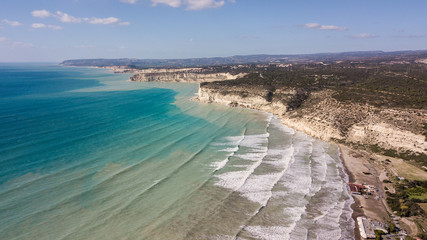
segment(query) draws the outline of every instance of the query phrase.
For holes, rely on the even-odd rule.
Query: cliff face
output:
[[[130,79],[131,81],[148,82],[158,81],[165,82],[197,82],[195,83],[217,81],[232,80],[245,75],[242,74],[233,75],[229,73],[206,73],[199,69],[168,69],[158,70],[152,69],[154,70],[147,70],[141,71],[133,75]]]
[[[427,117],[427,110],[393,109],[381,108],[355,103],[339,102],[332,97],[333,90],[325,90],[314,92],[295,110],[290,111],[289,103],[298,94],[298,90],[292,88],[276,90],[272,93],[265,90],[248,89],[243,87],[226,88],[221,86],[202,84],[199,89],[198,100],[204,102],[225,104],[225,105],[246,107],[270,112],[279,116],[284,124],[297,130],[305,132],[313,136],[327,141],[334,140],[344,141],[348,143],[371,146],[376,145],[385,149],[392,149],[403,152],[408,150],[413,152],[426,153],[427,143],[420,128]]]

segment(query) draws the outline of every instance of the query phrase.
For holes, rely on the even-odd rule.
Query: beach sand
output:
[[[353,195],[355,202],[352,206],[353,212],[352,216],[356,223],[355,235],[356,239],[361,239],[356,220],[357,217],[364,216],[379,221],[384,221],[389,219],[388,214],[382,200],[385,196],[381,193],[382,189],[382,183],[379,176],[383,174],[381,170],[376,167],[370,160],[370,156],[368,153],[354,150],[346,146],[339,145],[341,153],[341,158],[349,176],[349,182],[361,184],[372,185],[381,192],[377,193],[380,197],[377,201],[372,194],[368,199],[361,195]]]

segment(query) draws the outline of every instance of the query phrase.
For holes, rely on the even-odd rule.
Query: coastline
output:
[[[362,239],[358,228],[357,217],[364,217],[373,221],[382,222],[382,223],[392,221],[389,215],[393,216],[386,203],[386,194],[385,194],[382,181],[388,178],[387,171],[379,162],[384,156],[379,155],[343,145],[332,138],[324,138],[322,132],[322,126],[317,126],[312,129],[304,125],[311,123],[306,121],[301,123],[292,120],[283,114],[283,106],[277,105],[268,107],[264,106],[257,101],[259,99],[246,99],[246,102],[241,103],[238,98],[230,102],[228,98],[222,100],[220,95],[209,95],[209,99],[205,94],[200,97],[201,87],[199,83],[199,90],[196,96],[189,100],[205,103],[214,103],[229,107],[235,107],[253,110],[275,115],[279,118],[282,125],[304,133],[310,136],[336,145],[339,149],[339,157],[342,164],[342,171],[346,176],[342,177],[343,179],[347,178],[348,182],[345,179],[348,195],[352,198],[346,208],[348,210],[347,219],[351,218],[354,222],[351,227],[355,227],[352,229],[354,239]],[[349,187],[346,183],[352,183],[361,184],[373,188],[373,195],[357,195],[351,194]],[[416,234],[416,230],[411,232]],[[352,212],[350,217],[350,208]]]
[[[353,219],[355,223],[354,234],[355,240],[360,240],[362,239],[359,231],[358,230],[359,227],[357,221],[357,217],[361,217],[365,216],[363,210],[359,207],[360,205],[360,200],[352,196],[352,197],[354,201],[352,205],[351,206],[352,211],[353,211],[352,215],[352,219]],[[340,152],[340,158],[344,167],[344,169],[349,179],[349,182],[356,182],[355,175],[354,173],[350,171],[348,165],[349,167],[350,162],[348,160],[344,155],[343,150],[343,146],[339,144],[338,143],[338,147]]]
[[[323,141],[332,143],[337,145],[339,149],[339,154],[344,171],[348,178],[350,182],[354,182],[363,183],[364,179],[357,175],[358,170],[350,166],[354,166],[354,162],[344,150],[347,149],[354,150],[335,142],[325,139],[319,138],[319,136],[314,135],[309,132],[294,126],[286,124],[286,119],[282,116],[276,112],[270,111],[270,109],[259,109],[249,106],[244,106],[238,105],[239,108],[249,109],[275,115],[281,120],[281,124],[297,131],[304,132],[312,137],[317,138]],[[366,215],[364,211],[361,207],[361,203],[360,199],[352,195],[348,192],[354,201],[351,205],[352,213],[351,217],[354,221],[354,236],[356,240],[361,239],[360,234],[358,230],[357,222],[356,218],[362,216],[367,217],[371,217]],[[204,103],[216,103],[222,105],[229,106],[231,105],[223,103],[215,102],[207,102],[199,99],[199,95],[194,96],[188,100]],[[125,72],[118,72],[113,69],[109,68],[102,68],[108,70],[113,73],[119,74],[123,74]],[[98,67],[91,67],[94,68],[100,68]],[[199,87],[200,90],[200,84]]]
[[[338,167],[343,184],[347,187],[347,191],[345,192],[349,197],[345,202],[346,207],[343,210],[340,217],[341,218],[340,222],[342,233],[341,239],[349,239],[349,235],[344,235],[343,233],[347,234],[351,234],[352,239],[361,240],[360,235],[357,229],[356,217],[364,215],[363,214],[360,209],[356,208],[357,203],[355,203],[355,199],[353,198],[348,190],[347,183],[347,179],[353,179],[353,174],[349,172],[341,157],[339,145],[333,142],[329,141],[325,141],[316,137],[310,136],[325,142],[331,143],[337,147],[339,159],[340,167]],[[264,110],[247,107],[241,106],[237,107],[241,109],[246,109],[277,117],[280,121],[280,125],[287,127],[304,134],[309,136],[311,135],[302,131],[289,127],[282,121],[283,119],[277,114]],[[187,99],[198,103],[202,103],[206,104],[208,102],[200,101],[198,95]],[[230,107],[229,105],[225,104],[216,104],[222,106]],[[353,224],[350,219],[353,219]]]
[[[337,145],[339,152],[339,157],[341,161],[344,173],[345,174],[344,179],[347,177],[350,182],[355,182],[360,179],[356,178],[354,170],[348,167],[351,162],[343,153],[342,149],[344,146],[335,142],[326,140],[313,135],[295,128],[292,126],[288,126],[285,122],[283,117],[278,114],[268,110],[269,109],[260,109],[243,106],[239,105],[235,107],[253,110],[266,113],[267,114],[272,114],[278,117],[281,121],[282,125],[293,129],[296,131],[302,132],[314,138]],[[360,231],[359,233],[357,222],[357,217],[362,217],[360,216],[366,217],[363,210],[359,206],[361,205],[360,200],[356,198],[348,191],[349,196],[353,199],[353,203],[351,205],[352,214],[351,217],[354,222],[354,227],[353,231],[355,240],[361,240]],[[230,107],[230,105],[216,102],[206,102],[199,99],[199,95],[197,95],[189,100],[204,103],[209,103],[209,104],[213,103]]]

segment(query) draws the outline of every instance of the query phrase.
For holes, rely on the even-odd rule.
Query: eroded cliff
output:
[[[203,102],[226,104],[232,106],[239,106],[261,110],[277,114],[285,125],[327,141],[333,140],[357,145],[376,146],[385,149],[391,149],[401,152],[410,151],[416,153],[426,153],[427,145],[422,127],[427,116],[427,111],[418,109],[395,109],[376,107],[371,105],[358,103],[340,102],[333,98],[334,90],[324,90],[312,92],[307,98],[303,100],[300,106],[293,110],[292,104],[295,98],[299,98],[297,88],[287,88],[275,89],[274,91],[257,88],[223,86],[216,84],[201,84],[197,99]]]
[[[148,82],[191,82],[195,83],[216,81],[233,80],[240,77],[244,76],[246,74],[239,74],[233,75],[229,73],[221,72],[214,73],[205,71],[199,68],[187,68],[183,69],[155,69],[141,70],[129,78],[131,81]]]

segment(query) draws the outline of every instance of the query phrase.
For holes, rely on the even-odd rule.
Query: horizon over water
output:
[[[253,110],[194,102],[190,100],[197,92],[199,85],[184,83],[150,83],[128,82],[129,74],[114,74],[104,69],[65,67],[48,64],[0,64],[0,166],[0,239],[258,239],[354,239],[354,223],[350,206],[354,202],[347,190],[348,177],[343,168],[336,145],[321,141],[282,125],[276,116]]]

